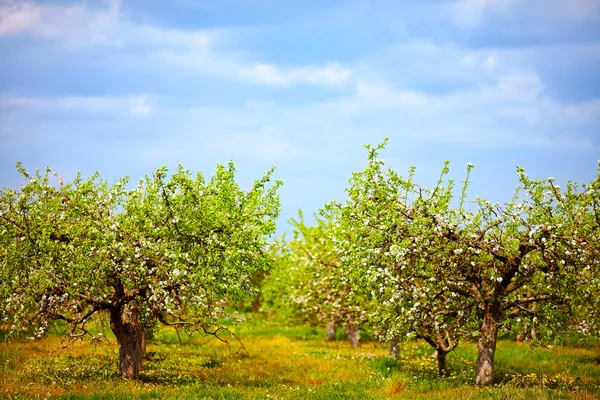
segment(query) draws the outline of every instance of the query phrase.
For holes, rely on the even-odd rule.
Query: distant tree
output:
[[[343,261],[348,263],[358,284],[370,287],[373,300],[369,319],[391,338],[422,338],[437,349],[440,374],[446,373],[444,355],[453,349],[461,338],[475,338],[479,342],[476,368],[476,384],[487,385],[493,382],[494,361],[498,332],[518,328],[522,320],[539,330],[546,340],[571,327],[575,318],[573,297],[580,289],[594,285],[598,275],[598,235],[592,222],[598,219],[598,209],[593,206],[597,194],[588,188],[598,184],[598,179],[581,190],[572,182],[563,190],[550,179],[543,181],[528,178],[522,168],[517,169],[521,184],[511,201],[501,205],[478,199],[469,208],[466,203],[469,175],[465,179],[460,198],[454,200],[454,182],[445,178],[449,171],[446,164],[436,187],[426,190],[413,182],[413,168],[406,179],[386,167],[377,155],[385,143],[376,148],[368,146],[369,163],[364,172],[354,174],[350,182],[348,202],[341,206],[342,229],[354,231],[361,240],[345,249]]]
[[[50,170],[30,174],[18,164],[18,169],[28,181],[17,190],[3,189],[0,194],[0,312],[4,322],[9,324],[11,335],[24,331],[33,332],[33,337],[43,337],[51,320],[63,320],[70,326],[68,338],[72,341],[93,335],[87,326],[95,314],[107,315],[119,346],[119,371],[127,379],[137,379],[142,365],[145,329],[158,321],[191,332],[198,331],[218,337],[226,328],[218,322],[225,318],[236,318],[224,312],[226,303],[245,301],[255,292],[249,279],[257,269],[268,268],[269,258],[264,250],[268,236],[274,232],[279,206],[277,192],[280,182],[269,185],[272,170],[268,172],[247,191],[242,190],[235,181],[235,169],[232,163],[227,166],[219,165],[208,183],[200,173],[194,175],[180,167],[169,179],[166,168],[159,168],[152,177],[145,177],[134,190],[126,190],[127,178],[110,185],[96,174],[86,181],[79,175],[70,183],[54,184]]]
[[[340,261],[335,244],[337,229],[331,216],[318,216],[316,226],[306,226],[301,212],[299,218],[291,220],[293,238],[289,241],[281,240],[276,243],[277,253],[275,260],[275,266],[263,286],[266,303],[265,308],[281,312],[295,319],[328,327],[328,340],[334,340],[336,327],[341,324],[347,329],[352,345],[356,347],[360,345],[359,326],[363,319],[364,313],[359,292],[351,287],[348,272]]]
[[[349,199],[345,204],[338,204],[342,232],[353,235],[354,240],[339,243],[343,261],[351,271],[353,286],[364,287],[371,301],[367,308],[367,318],[380,338],[390,341],[390,356],[398,356],[398,342],[417,338],[424,340],[434,348],[440,375],[447,374],[446,355],[458,345],[460,338],[471,332],[468,322],[473,308],[471,302],[459,298],[449,290],[446,281],[437,279],[434,273],[435,266],[416,258],[413,254],[422,250],[423,243],[418,242],[421,234],[412,220],[419,212],[410,204],[418,199],[419,188],[412,182],[414,167],[405,180],[392,170],[386,169],[383,161],[377,159],[378,151],[384,148],[385,142],[376,148],[368,146],[369,164],[365,170],[353,174],[347,191]],[[448,187],[431,194],[439,209],[446,209],[451,198],[452,184]],[[428,248],[428,252],[435,252],[434,248]],[[334,203],[328,207],[337,207]]]

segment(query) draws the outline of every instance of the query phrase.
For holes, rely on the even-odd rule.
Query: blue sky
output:
[[[182,165],[211,175],[215,164],[235,160],[241,183],[246,186],[271,166],[277,166],[276,176],[283,179],[281,232],[300,206],[309,215],[331,199],[342,200],[350,173],[365,168],[365,143],[377,143],[387,136],[391,141],[382,156],[401,172],[416,164],[418,183],[432,185],[446,158],[451,160],[452,175],[462,180],[467,162],[475,164],[470,193],[496,201],[509,200],[517,183],[515,167],[522,164],[531,177],[586,182],[595,177],[600,145],[600,0],[469,0],[390,1],[179,0],[0,1],[0,186],[14,187],[22,183],[14,164],[20,159],[28,170],[48,166],[69,179],[79,170],[88,176],[97,170],[110,181],[129,173],[134,181],[161,165]]]

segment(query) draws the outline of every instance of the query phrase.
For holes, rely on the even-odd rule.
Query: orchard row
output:
[[[534,331],[545,340],[557,339],[559,334],[569,331],[598,335],[600,327],[600,174],[593,182],[580,186],[570,182],[565,189],[555,184],[554,179],[532,180],[518,167],[520,184],[510,202],[498,205],[480,198],[468,201],[469,173],[475,167],[468,163],[465,178],[458,190],[452,180],[447,178],[449,171],[447,161],[434,188],[421,187],[413,181],[414,167],[404,177],[387,167],[377,154],[385,147],[384,143],[375,148],[368,146],[368,166],[364,171],[353,174],[347,190],[348,200],[344,203],[333,202],[322,209],[315,226],[306,226],[301,216],[294,224],[293,239],[280,241],[276,247],[276,266],[264,284],[266,307],[328,326],[331,336],[337,324],[345,324],[352,342],[358,342],[358,325],[369,324],[381,340],[390,340],[390,354],[396,354],[399,341],[422,339],[434,348],[440,375],[447,374],[446,355],[463,341],[476,340],[479,346],[474,382],[482,385],[493,384],[496,344],[499,333],[510,331]]]
[[[502,205],[468,197],[470,163],[462,185],[456,188],[446,163],[434,188],[423,188],[413,181],[414,167],[403,178],[377,157],[386,144],[368,147],[368,165],[364,171],[352,174],[347,191],[348,201],[325,204],[314,226],[306,226],[301,217],[294,224],[293,238],[269,244],[279,212],[278,181],[271,182],[272,170],[256,181],[250,190],[242,190],[236,182],[234,165],[218,166],[210,180],[179,167],[170,177],[163,167],[131,189],[126,178],[111,185],[96,175],[86,180],[79,176],[67,184],[49,170],[32,174],[17,165],[27,182],[18,190],[4,189],[0,194],[0,318],[12,335],[26,334],[33,339],[44,335],[53,320],[65,321],[69,341],[87,337],[102,340],[89,325],[95,315],[105,315],[120,346],[119,366],[122,377],[133,379],[139,377],[146,340],[159,323],[219,337],[237,317],[228,310],[251,299],[258,292],[253,277],[262,271],[271,271],[263,284],[264,307],[332,327],[344,323],[356,342],[359,325],[368,324],[382,340],[390,340],[392,354],[401,340],[423,339],[436,350],[440,375],[447,373],[446,356],[464,340],[478,341],[475,383],[485,385],[493,382],[495,349],[499,332],[534,328],[547,341],[568,330],[597,335],[600,328],[600,254],[600,175],[592,182],[579,186],[572,182],[562,189],[552,180],[532,180],[519,168],[520,185],[511,201]]]

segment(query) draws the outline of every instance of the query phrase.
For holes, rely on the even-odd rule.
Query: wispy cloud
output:
[[[11,109],[31,109],[38,112],[65,112],[104,113],[111,113],[128,114],[132,116],[141,117],[147,116],[153,113],[155,100],[155,96],[147,94],[137,94],[130,96],[73,96],[52,98],[30,97],[18,97],[0,96],[0,108]]]
[[[600,122],[600,99],[598,99],[589,101],[573,105],[566,106],[566,113],[570,116],[581,122]]]
[[[485,19],[487,12],[504,12],[508,11],[510,6],[518,0],[458,0],[451,5],[453,22],[460,26],[467,27],[474,27],[480,25]]]
[[[49,165],[71,171],[100,169],[104,174],[141,176],[160,164],[182,164],[193,169],[211,171],[216,163],[234,158],[241,174],[253,177],[275,164],[286,182],[284,207],[316,209],[323,202],[343,195],[343,187],[351,171],[364,167],[363,143],[376,143],[386,136],[391,137],[388,161],[395,158],[438,173],[438,166],[445,157],[463,163],[480,161],[476,171],[493,194],[512,192],[513,165],[529,163],[556,177],[578,180],[595,172],[600,127],[599,72],[600,55],[599,2],[595,0],[467,0],[408,2],[386,1],[317,2],[311,1],[282,5],[277,1],[167,2],[105,1],[57,0],[0,0],[0,53],[9,55],[0,64],[0,177],[6,182],[17,158],[34,166]]]
[[[167,64],[174,68],[181,68],[203,75],[272,86],[312,85],[316,86],[339,87],[347,83],[352,74],[350,69],[335,62],[321,64],[280,66],[240,55],[237,51],[217,48],[225,31],[211,30],[185,30],[160,27],[136,22],[121,13],[121,5],[119,0],[108,0],[103,3],[104,7],[90,8],[86,3],[68,6],[41,5],[30,2],[16,2],[5,0],[0,5],[0,36],[32,36],[55,41],[59,44],[71,46],[99,46],[109,45],[126,48],[134,55],[143,49],[144,57],[148,62]]]
[[[31,2],[5,0],[0,3],[0,36],[29,35],[47,38],[59,38],[73,44],[119,44],[118,40],[107,35],[119,22],[120,0],[106,0],[103,8],[93,10],[82,4],[78,4],[66,6],[42,5]]]
[[[265,63],[241,62],[226,54],[217,54],[212,51],[200,51],[190,52],[185,50],[180,52],[168,51],[158,53],[151,57],[157,62],[202,74],[252,83],[273,86],[289,86],[301,84],[331,87],[339,87],[348,83],[352,74],[351,69],[343,67],[336,63],[327,64],[319,66],[315,65],[296,67],[283,67]]]
[[[529,6],[532,14],[537,13],[544,17],[550,17],[563,19],[566,18],[573,20],[585,20],[596,19],[600,17],[600,3],[596,0],[570,0],[566,1],[562,0],[536,0],[532,2],[529,2],[521,0],[521,3],[525,6]]]

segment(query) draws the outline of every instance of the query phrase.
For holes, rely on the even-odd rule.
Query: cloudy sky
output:
[[[470,193],[496,201],[508,201],[517,183],[515,167],[522,164],[531,177],[584,182],[595,177],[600,145],[600,0],[355,0],[170,0],[142,0],[34,1],[0,0],[0,187],[17,187],[21,182],[14,164],[20,159],[28,170],[48,166],[67,178],[79,171],[87,175],[97,170],[110,181],[129,173],[134,181],[161,165],[182,165],[211,175],[215,164],[235,160],[241,183],[246,186],[273,165],[285,185],[281,192],[283,210],[280,231],[300,206],[309,215],[328,201],[342,198],[350,173],[365,168],[365,143],[377,143],[387,136],[391,141],[382,156],[401,172],[416,164],[418,182],[430,186],[447,158],[457,180],[462,179],[467,162],[475,164]]]

